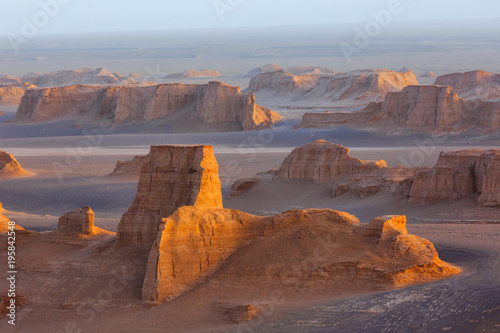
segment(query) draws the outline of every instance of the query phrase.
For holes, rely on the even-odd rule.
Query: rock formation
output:
[[[294,149],[290,155],[284,160],[279,170],[279,177],[283,179],[310,179],[319,182],[329,182],[337,179],[343,176],[372,171],[387,167],[386,162],[382,160],[378,161],[364,161],[350,156],[348,148],[323,140],[319,140],[301,147]]]
[[[442,152],[436,166],[430,169],[420,171],[416,173],[413,182],[410,193],[410,202],[431,202],[439,200],[464,198],[475,194],[479,195],[478,205],[487,206],[495,206],[500,205],[500,150],[459,150],[461,151]]]
[[[136,197],[128,212],[123,215],[118,227],[117,244],[122,245],[131,244],[150,247],[156,238],[161,220],[169,216],[181,206],[193,206],[199,208],[222,208],[222,197],[220,181],[218,175],[218,165],[211,146],[153,146],[142,167]]]
[[[263,73],[270,72],[280,71],[284,69],[280,66],[276,64],[269,64],[253,69],[246,74],[245,76],[249,77],[253,77]]]
[[[135,156],[132,160],[128,161],[117,161],[115,168],[109,176],[123,177],[128,178],[139,179],[142,167],[148,156]]]
[[[3,215],[3,207],[1,202],[0,204],[0,234],[3,233],[8,233],[11,229],[11,225],[8,223],[12,221],[11,220]],[[16,223],[14,223],[14,230],[18,231],[25,230],[25,229],[20,226]]]
[[[5,75],[1,75],[0,78],[0,105],[15,105],[19,104],[27,88],[28,89],[35,88],[35,86],[25,82],[22,82],[20,78],[13,77]]]
[[[335,74],[336,72],[328,68],[324,67],[302,66],[304,67],[291,67],[287,68],[287,72],[293,75],[302,75],[317,74],[315,75],[322,74]]]
[[[358,105],[366,105],[371,102],[383,99],[387,93],[399,91],[409,85],[418,85],[414,72],[397,72],[385,70],[372,70],[324,75],[301,75],[295,76],[282,70],[283,71],[267,72],[253,77],[246,91],[251,91],[255,92],[261,103],[291,106],[295,105],[308,106]]]
[[[428,71],[420,75],[420,77],[427,78],[437,77],[436,76],[432,71]]]
[[[174,298],[193,287],[203,278],[218,270],[218,276],[231,277],[240,279],[274,281],[286,286],[293,282],[295,288],[303,287],[311,283],[361,285],[366,283],[388,287],[401,286],[430,281],[455,274],[460,270],[441,261],[433,245],[428,241],[407,233],[405,226],[407,219],[403,216],[388,216],[375,219],[367,225],[362,225],[357,218],[347,213],[328,210],[316,210],[290,211],[271,217],[254,216],[228,209],[199,209],[192,207],[182,207],[171,216],[163,220],[148,259],[148,264],[143,286],[143,300],[155,303]],[[309,258],[317,258],[320,251],[321,257],[312,265],[304,266],[300,264]],[[301,271],[292,270],[291,267],[304,267]]]
[[[100,117],[113,118],[115,123],[121,123],[129,121],[141,121],[145,122],[157,120],[174,115],[179,116],[184,116],[184,122],[195,122],[213,124],[239,124],[243,130],[255,130],[271,128],[273,124],[282,118],[276,113],[257,105],[253,94],[245,95],[241,93],[238,87],[230,86],[220,82],[211,82],[205,85],[165,84],[141,87],[137,86],[94,86],[84,85],[28,90],[24,96],[19,107],[14,121],[21,122],[27,122],[50,121],[62,119],[96,119]]]
[[[175,73],[167,75],[166,78],[186,78],[207,77],[218,77],[222,76],[218,71],[214,70],[203,70],[195,71],[191,70],[187,70],[182,73]]]
[[[96,233],[94,226],[94,221],[95,215],[90,207],[85,207],[65,214],[59,219],[58,224],[58,228],[59,232],[78,235],[92,235]]]
[[[489,73],[481,70],[474,71],[463,73],[454,73],[440,76],[436,79],[435,84],[438,85],[451,86],[460,97],[466,99],[500,99],[500,74]]]
[[[11,178],[25,177],[33,175],[32,173],[27,171],[21,167],[20,163],[14,158],[14,156],[6,152],[0,151],[0,179]]]
[[[28,73],[22,77],[22,81],[32,84],[38,87],[56,87],[72,85],[100,85],[123,84],[128,84],[135,83],[134,77],[125,77],[117,73],[112,73],[107,70],[102,68],[95,69],[85,68],[87,69],[75,70],[65,70],[48,73]]]
[[[344,124],[356,124],[373,126],[391,126],[395,128],[409,128],[419,131],[441,132],[460,131],[472,128],[488,130],[500,128],[500,102],[476,101],[468,101],[458,97],[450,86],[409,86],[398,92],[388,94],[383,102],[377,103],[370,103],[364,110],[356,112],[334,112],[319,114],[304,114],[302,123],[296,127],[317,127],[334,126]]]

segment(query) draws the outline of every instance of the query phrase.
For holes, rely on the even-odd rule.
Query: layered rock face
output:
[[[451,86],[461,98],[470,99],[500,99],[500,74],[489,73],[481,70],[474,71],[463,73],[454,73],[440,76],[436,79],[435,84],[438,85]]]
[[[139,178],[142,168],[142,167],[148,156],[135,156],[132,160],[128,161],[117,161],[115,168],[109,176],[112,176],[128,178]]]
[[[267,72],[252,78],[247,90],[256,92],[260,101],[264,100],[269,103],[292,104],[298,102],[302,105],[331,105],[343,101],[348,102],[352,105],[364,105],[382,98],[388,93],[398,91],[409,85],[414,85],[418,84],[414,73],[410,71],[404,72],[398,72],[383,70],[373,70],[324,75],[301,75],[295,76],[285,71]]]
[[[128,212],[123,215],[118,228],[117,244],[122,245],[131,244],[150,247],[156,238],[161,220],[169,216],[178,208],[184,206],[193,206],[199,208],[222,208],[222,197],[220,181],[218,175],[218,165],[211,146],[153,146],[142,167],[136,197]]]
[[[279,170],[279,177],[283,179],[311,179],[317,182],[329,182],[337,179],[343,176],[372,171],[387,167],[386,161],[364,161],[350,156],[348,148],[322,140],[318,140],[310,144],[294,149],[290,155],[284,160]]]
[[[15,121],[44,121],[66,119],[113,117],[115,124],[133,120],[146,121],[156,120],[176,114],[184,114],[191,119],[210,124],[221,123],[240,123],[242,130],[255,130],[271,128],[273,124],[282,118],[276,113],[257,105],[253,94],[243,95],[238,88],[218,82],[211,82],[206,85],[165,84],[141,87],[137,86],[115,86],[111,87],[97,86],[72,86],[31,90],[27,91],[18,109]]]
[[[1,75],[0,78],[0,105],[15,105],[19,104],[24,94],[27,89],[35,88],[35,86],[25,82],[22,82],[20,78],[13,77],[5,75]]]
[[[460,131],[471,128],[489,129],[500,129],[500,102],[476,101],[468,101],[461,98],[454,92],[452,87],[446,86],[408,86],[401,91],[387,94],[384,101],[379,103],[370,103],[364,110],[357,112],[341,112],[317,114],[304,114],[302,123],[296,127],[321,127],[345,124],[356,124],[382,126],[392,125],[398,128],[411,128],[416,130],[440,132]]]
[[[214,70],[203,70],[195,71],[191,70],[187,70],[182,73],[176,73],[170,74],[165,78],[186,78],[207,77],[220,77],[221,75],[218,71]]]
[[[495,206],[500,205],[500,173],[499,169],[500,161],[500,150],[494,150],[490,151],[482,150],[460,150],[462,151],[446,152],[441,153],[439,160],[435,167],[417,172],[415,175],[410,193],[410,201],[415,202],[429,202],[446,199],[455,199],[467,197],[476,194],[480,194],[478,204],[485,206]]]
[[[125,77],[117,73],[112,73],[105,69],[101,68],[94,69],[86,68],[87,69],[75,70],[66,70],[49,73],[28,73],[22,77],[22,81],[32,84],[39,87],[54,87],[70,85],[97,85],[120,84],[128,84],[135,83],[135,80],[131,77]]]
[[[58,224],[58,231],[65,233],[79,235],[92,235],[96,233],[96,231],[94,228],[94,221],[95,215],[90,207],[85,207],[65,214],[59,219]]]
[[[21,167],[20,163],[11,154],[6,152],[0,151],[0,179],[11,178],[24,177],[33,175],[32,173],[27,171]]]
[[[296,288],[317,284],[325,285],[339,283],[353,285],[405,286],[411,284],[430,281],[458,273],[460,270],[441,261],[432,243],[416,236],[407,234],[405,216],[388,216],[375,219],[367,225],[361,225],[356,217],[346,213],[329,210],[316,210],[290,211],[271,217],[260,217],[225,209],[197,209],[193,207],[182,207],[171,216],[163,221],[148,259],[148,265],[143,287],[143,300],[155,303],[174,298],[193,287],[202,279],[217,270],[217,277],[254,281],[262,280],[279,282],[285,287],[291,284]],[[311,258],[316,258],[314,264],[305,266],[300,264]],[[292,270],[291,267],[303,267],[300,271]]]

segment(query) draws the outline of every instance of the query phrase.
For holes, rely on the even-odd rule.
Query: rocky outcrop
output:
[[[213,70],[203,70],[195,71],[191,70],[187,70],[182,73],[175,73],[167,75],[166,78],[186,78],[207,77],[218,77],[222,76],[219,71]]]
[[[437,77],[436,76],[432,71],[428,71],[420,75],[420,77],[427,78]]]
[[[270,72],[280,71],[284,69],[280,66],[276,64],[268,64],[257,68],[253,69],[246,74],[245,76],[249,77],[253,77],[263,73]]]
[[[58,224],[58,230],[59,232],[77,235],[93,235],[97,232],[94,227],[94,221],[95,215],[90,207],[85,207],[65,214],[59,219]]]
[[[19,104],[27,88],[28,89],[35,88],[35,86],[28,83],[24,82],[19,78],[8,76],[3,74],[0,78],[0,105],[15,105]]]
[[[317,106],[366,105],[370,102],[382,100],[387,93],[399,91],[409,85],[418,85],[414,72],[397,72],[385,70],[368,70],[325,75],[300,75],[296,76],[284,71],[267,72],[253,77],[246,91],[252,91],[256,93],[260,103],[274,104],[282,106]]]
[[[156,240],[149,255],[147,270],[142,290],[143,300],[156,303],[179,296],[216,271],[218,277],[232,277],[241,280],[276,282],[285,287],[291,283],[295,289],[314,283],[324,285],[335,284],[359,285],[366,284],[388,287],[401,286],[430,281],[456,274],[461,270],[440,260],[434,246],[428,241],[407,233],[405,226],[407,219],[403,216],[388,216],[375,219],[367,225],[362,225],[357,218],[347,213],[328,210],[316,210],[290,211],[270,217],[254,216],[228,209],[199,209],[192,207],[182,207],[171,216],[163,220]],[[300,265],[311,258],[315,258],[313,265]],[[302,267],[292,271],[291,267]]]
[[[109,176],[116,177],[126,178],[139,179],[142,168],[148,156],[135,156],[132,160],[128,161],[117,161],[115,168]]]
[[[121,123],[135,121],[149,122],[175,115],[178,119],[181,115],[184,123],[195,122],[210,124],[239,124],[242,130],[255,130],[271,128],[273,124],[281,119],[277,113],[257,105],[253,94],[243,95],[238,88],[218,82],[211,82],[205,85],[164,84],[151,86],[92,86],[88,85],[28,90],[24,96],[19,107],[14,121],[21,122],[31,122],[48,121],[64,119],[83,119],[87,121],[94,121],[100,117],[113,118],[115,123]]]
[[[460,97],[466,99],[500,99],[500,74],[489,73],[481,70],[477,70],[464,73],[454,73],[440,76],[436,79],[435,84],[438,85],[451,86]]]
[[[383,102],[377,103],[370,103],[364,110],[357,112],[341,112],[317,114],[304,114],[302,123],[296,127],[317,127],[334,126],[344,124],[353,124],[383,127],[391,126],[395,128],[409,128],[420,131],[441,132],[461,131],[471,128],[490,130],[500,128],[500,102],[476,101],[468,101],[461,98],[448,86],[409,86],[398,92],[388,94]]]
[[[308,66],[304,66],[302,67],[291,67],[287,68],[287,72],[293,75],[309,75],[314,74],[312,75],[329,74],[335,74],[336,72],[328,68],[319,66],[320,67]]]
[[[220,181],[218,175],[218,165],[211,146],[152,146],[149,154],[145,160],[141,172],[136,197],[128,212],[123,215],[118,227],[117,245],[124,245],[130,244],[148,247],[152,245],[157,236],[159,226],[162,219],[171,215],[174,211],[183,206],[193,206],[199,208],[222,208],[222,197]]]
[[[116,73],[112,73],[107,70],[102,68],[95,69],[85,68],[87,69],[75,70],[65,70],[48,73],[28,73],[22,77],[22,81],[32,84],[39,87],[56,87],[74,85],[100,85],[123,84],[128,84],[135,83],[134,77],[124,77],[123,75]]]
[[[11,154],[6,152],[0,151],[0,179],[12,178],[25,177],[33,175],[32,173],[27,171],[21,167],[20,163]]]
[[[301,147],[294,149],[290,155],[284,160],[279,170],[279,177],[282,179],[310,179],[319,182],[331,182],[343,176],[368,172],[387,167],[386,162],[382,160],[378,161],[364,161],[350,156],[348,148],[322,140],[319,140]]]
[[[439,200],[464,198],[475,194],[479,195],[478,205],[487,206],[495,206],[500,205],[500,173],[499,169],[500,161],[500,150],[459,150],[461,151],[442,152],[436,166],[430,169],[417,172],[414,177],[410,193],[410,202],[431,202]]]

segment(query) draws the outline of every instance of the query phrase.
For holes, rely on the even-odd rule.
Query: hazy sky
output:
[[[339,1],[333,0],[141,0],[0,0],[0,34],[20,33],[26,24],[37,22],[41,33],[62,33],[85,32],[159,30],[199,28],[226,28],[246,26],[295,25],[324,24],[347,22],[365,22],[371,19],[370,11],[380,11],[387,7],[391,1],[400,2],[403,8],[402,13],[396,16],[394,20],[405,21],[500,17],[500,1],[494,0],[346,0]],[[59,8],[55,8],[53,4],[58,4]],[[50,16],[43,12],[50,12]]]

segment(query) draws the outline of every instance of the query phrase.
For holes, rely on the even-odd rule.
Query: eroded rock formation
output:
[[[115,168],[109,176],[123,177],[126,178],[139,179],[142,167],[148,156],[135,156],[132,160],[128,161],[117,161]]]
[[[8,223],[12,221],[11,220],[3,215],[3,207],[1,202],[0,205],[0,233],[6,233],[13,229],[9,228],[12,226]],[[25,230],[25,229],[20,226],[16,223],[14,223],[14,230],[18,231]]]
[[[407,233],[405,226],[407,219],[403,216],[388,216],[375,219],[367,225],[362,225],[357,218],[347,213],[330,210],[316,210],[290,211],[271,217],[260,217],[225,209],[197,209],[193,207],[182,207],[171,216],[163,220],[159,232],[148,259],[148,265],[143,287],[143,300],[155,303],[174,298],[193,287],[204,277],[218,270],[218,277],[245,279],[256,281],[261,280],[278,282],[285,286],[292,284],[296,289],[314,283],[360,285],[401,286],[430,281],[458,273],[460,270],[441,261],[433,245],[428,241]],[[305,270],[295,271],[290,267],[296,267],[319,252],[323,255]]]
[[[123,75],[116,73],[112,73],[105,69],[101,68],[94,69],[86,68],[87,69],[75,70],[65,70],[48,73],[28,73],[22,77],[22,81],[32,84],[38,87],[55,87],[71,85],[97,85],[120,84],[128,84],[135,83],[134,77],[124,77]]]
[[[32,173],[27,171],[21,167],[20,163],[16,160],[12,154],[6,152],[0,151],[0,179],[10,178],[25,177],[33,175]]]
[[[435,84],[438,85],[451,86],[460,97],[466,99],[500,99],[500,75],[479,70],[463,73],[454,73],[440,76],[436,79]]]
[[[8,76],[3,74],[0,78],[0,105],[15,105],[19,104],[24,94],[27,89],[35,88],[35,86],[28,83],[24,82],[19,78]]]
[[[85,207],[80,209],[79,209],[72,212],[66,213],[59,219],[58,224],[58,231],[65,233],[79,235],[94,235],[96,232],[94,225],[94,221],[95,215],[90,207]]]
[[[414,73],[410,71],[404,72],[397,72],[385,70],[372,70],[323,75],[300,75],[296,76],[282,70],[283,71],[267,72],[253,77],[246,91],[252,91],[256,93],[261,104],[263,101],[268,104],[285,105],[317,106],[340,105],[346,104],[353,105],[366,105],[371,102],[383,99],[387,93],[399,91],[409,85],[414,85],[418,84]]]
[[[215,70],[203,70],[195,71],[191,70],[187,70],[182,73],[175,73],[167,75],[166,78],[186,78],[207,77],[219,77],[221,76],[220,72],[219,72]]]
[[[162,84],[150,86],[94,86],[84,85],[28,90],[24,96],[19,107],[14,121],[23,122],[33,122],[66,119],[82,119],[94,120],[100,117],[113,118],[115,123],[121,123],[129,121],[153,121],[174,115],[183,116],[184,122],[197,122],[211,124],[238,123],[243,130],[255,130],[271,128],[272,124],[282,119],[277,113],[257,105],[253,94],[245,95],[241,93],[238,87],[230,86],[220,82],[211,82],[205,85]]]
[[[442,152],[436,166],[430,169],[417,172],[414,177],[410,195],[410,201],[415,202],[432,202],[438,200],[463,198],[475,194],[479,195],[478,205],[486,206],[495,206],[500,205],[500,150],[459,150],[461,151]]]
[[[253,77],[260,74],[268,72],[272,72],[284,70],[282,67],[276,64],[269,64],[250,70],[245,76],[249,77]]]
[[[468,101],[461,98],[454,92],[452,87],[446,86],[408,86],[400,92],[389,93],[383,102],[377,103],[370,103],[364,110],[356,112],[332,112],[320,114],[304,114],[302,123],[296,127],[321,127],[345,124],[356,124],[374,126],[386,126],[390,125],[396,128],[409,128],[420,131],[443,132],[460,131],[472,128],[476,128],[488,130],[500,128],[500,102],[478,101]]]
[[[279,177],[283,179],[310,179],[319,182],[329,182],[337,179],[343,176],[372,171],[387,167],[386,162],[382,160],[378,161],[363,161],[357,158],[349,156],[349,149],[340,145],[328,142],[324,140],[318,140],[307,145],[294,149],[292,153],[284,160],[279,170]]]
[[[156,238],[161,220],[169,216],[181,206],[193,206],[199,208],[222,208],[222,197],[220,181],[218,175],[218,165],[211,146],[153,146],[142,167],[136,197],[128,212],[124,214],[118,227],[117,244],[122,245],[131,244],[150,247]]]

